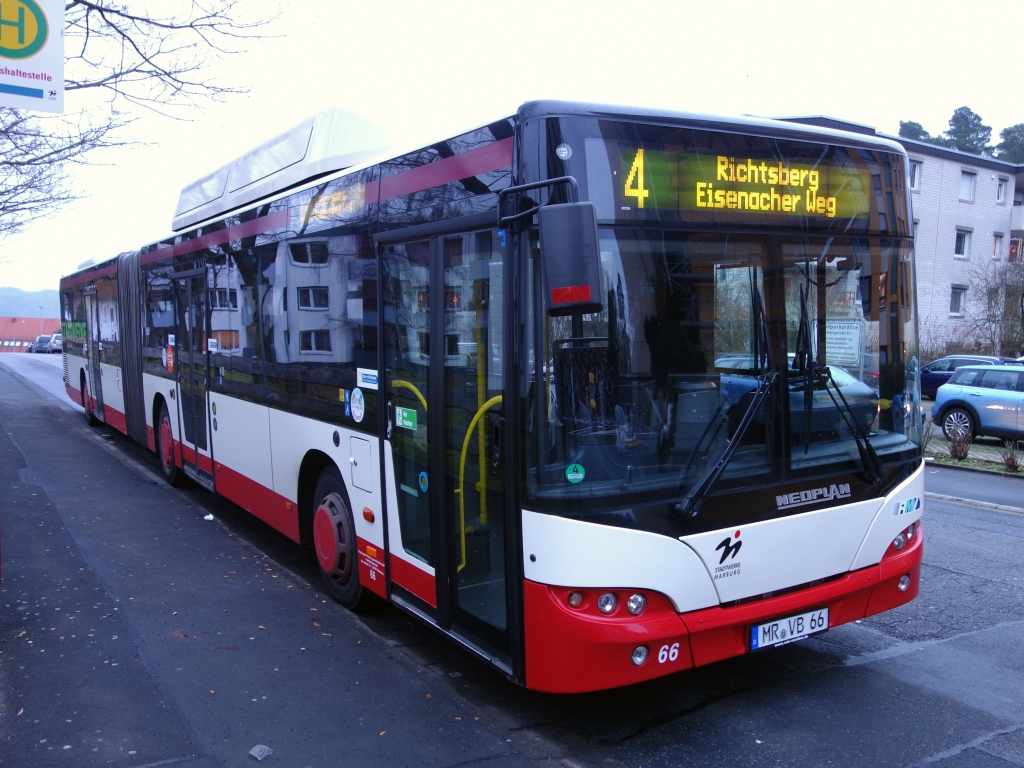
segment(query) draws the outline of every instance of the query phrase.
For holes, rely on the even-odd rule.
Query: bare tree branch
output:
[[[160,0],[159,4],[140,0],[67,0],[65,7],[65,91],[81,92],[89,106],[66,116],[46,116],[0,107],[0,240],[15,234],[28,222],[48,215],[80,195],[67,187],[66,172],[69,163],[85,163],[96,151],[136,142],[122,138],[121,130],[135,119],[125,111],[132,106],[176,118],[204,102],[221,100],[246,90],[210,79],[207,68],[220,58],[244,51],[247,44],[259,38],[269,19],[242,21],[244,4],[237,0]]]

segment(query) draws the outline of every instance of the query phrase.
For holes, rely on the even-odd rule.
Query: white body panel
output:
[[[215,461],[269,489],[273,490],[273,473],[272,469],[269,408],[246,401],[226,396],[220,393],[211,393],[209,406],[211,421],[215,419],[218,427],[212,432],[214,456]]]
[[[703,561],[722,602],[727,602],[783,589],[849,571],[867,531],[879,508],[879,499],[828,508],[686,537],[683,541],[693,549]],[[724,541],[740,550],[727,553],[720,547]]]
[[[378,442],[377,438],[338,426],[274,409],[269,409],[271,464],[274,491],[286,500],[297,503],[299,471],[304,457],[311,450],[317,450],[329,456],[337,466],[348,491],[357,536],[377,546],[384,547],[382,506],[379,485],[380,476]],[[370,445],[370,466],[371,492],[352,485],[351,460],[364,461],[363,455],[352,457],[352,438],[368,441]],[[365,521],[362,513],[365,506],[374,513],[374,522]],[[339,445],[335,447],[333,437],[336,431],[339,435]],[[221,461],[219,449],[215,447],[217,461]],[[218,401],[226,398],[218,393]]]
[[[524,510],[522,527],[524,574],[527,579],[545,584],[570,587],[646,589],[665,594],[679,613],[717,605],[719,601],[705,566],[691,549],[678,540],[647,532],[600,525]]]
[[[523,561],[525,578],[545,584],[570,587],[651,589],[667,596],[680,613],[784,589],[878,564],[896,535],[921,518],[924,494],[923,467],[883,499],[874,499],[685,537],[678,541],[656,534],[589,523],[523,510]]]
[[[924,463],[918,470],[886,497],[876,515],[851,566],[851,570],[862,568],[879,562],[895,537],[912,523],[916,523],[923,515],[924,495]],[[914,509],[906,509],[897,515],[896,505],[915,499]]]
[[[121,371],[119,367],[100,362],[100,369],[103,404],[105,408],[111,408],[124,415],[125,411],[123,388],[121,380]]]
[[[178,409],[176,400],[172,398],[172,392],[176,392],[176,384],[174,380],[167,379],[144,372],[142,376],[143,392],[143,402],[147,427],[155,429],[155,415],[153,411],[153,405],[156,399],[157,395],[161,395],[166,403],[170,417],[171,425],[172,439],[180,440],[178,417]]]

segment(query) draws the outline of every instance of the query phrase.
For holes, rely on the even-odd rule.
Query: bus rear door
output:
[[[211,445],[209,440],[207,384],[209,380],[208,363],[208,316],[206,299],[207,285],[205,269],[176,274],[173,282],[176,306],[177,328],[175,343],[175,368],[177,376],[177,398],[179,405],[179,430],[183,470],[193,479],[212,490],[214,486]]]
[[[104,413],[102,383],[101,358],[102,347],[99,318],[99,305],[96,292],[94,288],[84,295],[85,302],[87,327],[86,332],[86,358],[88,397],[83,406],[97,419],[104,421]]]

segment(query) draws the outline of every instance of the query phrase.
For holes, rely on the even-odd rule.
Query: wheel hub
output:
[[[314,517],[313,530],[314,544],[319,564],[324,573],[339,584],[346,584],[351,576],[355,555],[354,540],[349,519],[343,502],[337,493],[332,493],[326,495],[317,509]]]

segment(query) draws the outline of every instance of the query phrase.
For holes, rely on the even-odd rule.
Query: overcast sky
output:
[[[994,143],[1000,129],[1024,121],[1013,38],[1024,22],[1024,1],[979,0],[971,4],[898,0],[661,2],[526,0],[499,3],[408,0],[339,0],[329,3],[283,2],[279,18],[266,32],[275,37],[252,44],[249,51],[212,66],[210,76],[251,89],[246,96],[195,111],[185,123],[145,113],[130,129],[130,137],[150,143],[109,153],[72,175],[73,185],[88,196],[51,218],[29,225],[18,238],[0,241],[0,284],[30,290],[57,287],[59,278],[88,258],[105,258],[167,236],[180,188],[327,106],[345,106],[371,118],[402,144],[426,143],[512,113],[518,104],[534,98],[562,98],[733,115],[784,116],[822,114],[865,124],[895,136],[900,120],[916,120],[933,134],[942,132],[955,108],[968,105],[992,127]],[[248,14],[277,7],[280,0],[245,0]],[[76,94],[67,94],[66,109],[75,109]]]

